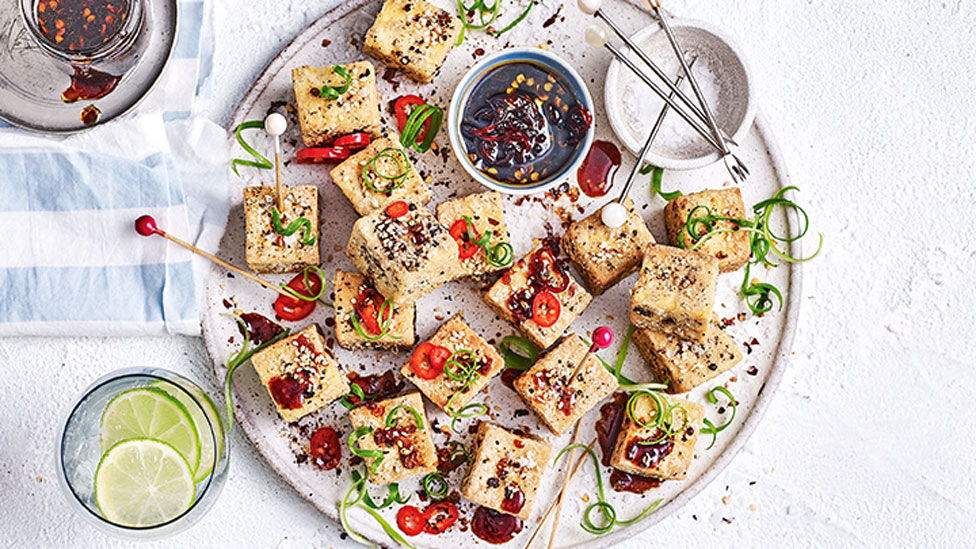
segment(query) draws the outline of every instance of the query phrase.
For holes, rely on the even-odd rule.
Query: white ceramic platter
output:
[[[642,496],[611,492],[607,495],[622,519],[629,518],[660,497],[664,505],[639,524],[598,537],[584,533],[577,524],[583,509],[595,496],[595,475],[587,464],[573,482],[560,525],[559,547],[606,546],[647,528],[688,501],[725,467],[756,427],[786,367],[798,314],[801,280],[799,268],[786,266],[756,274],[781,288],[788,297],[783,311],[739,322],[727,329],[747,353],[745,342],[758,341],[737,367],[686,396],[703,404],[706,389],[724,383],[741,402],[734,424],[720,435],[714,447],[706,452],[707,440],[700,441],[687,480],[668,482]],[[276,472],[327,516],[337,520],[337,502],[350,486],[348,467],[326,472],[299,458],[308,446],[306,434],[322,424],[335,427],[345,438],[351,430],[345,409],[337,404],[290,426],[278,418],[268,394],[253,369],[245,364],[234,377],[236,415],[246,435]],[[594,98],[601,98],[609,54],[585,49],[581,36],[589,19],[572,8],[548,1],[535,6],[527,20],[499,40],[473,32],[461,47],[455,48],[434,84],[420,87],[397,75],[397,84],[378,79],[387,128],[396,126],[385,105],[402,94],[415,93],[446,108],[458,78],[484,53],[510,46],[542,45],[569,60],[584,77]],[[263,119],[270,108],[294,101],[289,70],[304,64],[319,66],[364,59],[358,45],[380,5],[379,0],[355,0],[330,11],[298,36],[269,64],[236,110],[231,128],[244,120]],[[242,344],[234,321],[221,313],[254,312],[273,318],[274,293],[216,267],[208,279],[203,331],[217,378],[223,380],[225,358]],[[356,214],[328,176],[329,167],[286,162],[283,171],[286,184],[316,184],[320,189],[321,254],[328,281],[336,269],[355,270],[343,252]],[[516,331],[495,316],[479,298],[481,288],[470,282],[453,282],[424,297],[417,305],[417,332],[421,341],[430,336],[442,321],[463,310],[472,327],[492,343]],[[555,207],[551,201],[505,199],[506,214],[516,258],[529,251],[532,238],[545,236],[548,228],[563,233],[558,210],[578,218],[603,204],[583,197],[573,205],[565,194]],[[788,178],[770,134],[760,118],[741,143],[741,155],[753,174],[742,192],[749,206],[788,185]],[[437,140],[441,153],[410,154],[421,173],[432,180],[433,203],[483,190],[466,175],[450,153],[445,132]],[[617,342],[601,355],[611,361],[626,329],[635,274],[595,300],[570,329],[588,336],[596,326],[607,324],[618,334]],[[237,265],[244,265],[244,227],[241,192],[245,185],[273,184],[273,173],[244,168],[240,179],[232,176],[232,203],[219,255]],[[545,436],[557,451],[569,443],[572,435],[553,437],[532,413],[516,419],[514,411],[525,407],[497,378],[477,400],[490,405],[494,421]],[[335,355],[346,370],[366,374],[400,368],[408,359],[407,353],[351,352],[335,346]],[[689,192],[726,185],[727,175],[719,163],[696,171],[666,172],[663,187]],[[548,469],[526,528],[508,546],[522,547],[557,492],[563,478],[564,462]],[[665,241],[661,198],[650,198],[645,176],[630,193],[658,241]],[[721,275],[715,309],[723,319],[747,310],[736,293],[742,272]],[[457,527],[438,537],[423,535],[410,539],[417,547],[489,545]],[[628,3],[605,6],[631,33],[640,25],[652,24],[650,18]],[[355,510],[349,514],[355,529],[382,544],[391,541],[365,513]],[[295,330],[315,321],[324,328],[328,342],[333,342],[332,310],[321,306],[304,322],[283,324]],[[651,381],[635,348],[630,351],[623,373],[635,380]],[[294,115],[284,139],[283,159],[293,159],[301,141]],[[595,119],[597,138],[614,141],[601,100],[597,100]],[[583,417],[581,441],[593,440],[596,410]],[[249,141],[263,151],[271,150],[268,137],[252,131]],[[401,493],[414,493],[419,487],[419,478],[401,482]],[[635,160],[625,152],[618,187]],[[443,426],[446,417],[429,404],[426,412]],[[463,472],[458,470],[449,477],[452,491],[458,489]],[[471,518],[474,505],[462,500],[461,516]],[[276,282],[286,282],[292,275],[266,276]],[[720,420],[715,407],[708,404],[709,418]],[[443,445],[446,437],[437,433],[434,444]],[[470,444],[468,432],[454,439]],[[395,510],[383,513],[395,524]],[[439,0],[452,14],[457,7]]]

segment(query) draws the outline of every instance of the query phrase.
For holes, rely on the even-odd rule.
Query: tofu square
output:
[[[465,323],[463,313],[459,312],[439,327],[437,331],[428,340],[432,345],[445,347],[450,353],[464,349],[473,352],[476,362],[475,371],[478,377],[456,380],[441,371],[432,379],[423,379],[417,375],[410,360],[402,367],[401,374],[420,389],[434,404],[449,414],[448,403],[455,413],[469,403],[504,367],[504,360],[495,349]]]
[[[375,339],[380,333],[370,330],[371,322],[363,320],[356,308],[357,302],[365,315],[372,311],[377,327],[381,329],[386,316],[380,319],[379,315],[385,298],[377,292],[371,282],[360,273],[337,270],[333,280],[334,289],[335,325],[336,340],[341,347],[351,350],[366,348],[373,349],[398,351],[412,348],[416,340],[415,333],[415,307],[413,303],[391,306],[391,316],[389,331],[379,339]],[[363,336],[356,330],[350,316],[356,314],[360,328],[367,337]]]
[[[718,276],[718,260],[711,256],[670,246],[651,244],[646,251],[638,281],[632,297],[631,321],[635,326],[693,341],[699,341],[704,338],[712,312]]]
[[[373,141],[367,147],[348,158],[331,170],[330,174],[333,181],[350,201],[358,214],[362,216],[384,208],[391,203],[400,200],[421,204],[427,204],[431,198],[431,192],[399,144],[385,137]],[[369,175],[371,188],[364,177],[367,164],[376,157],[370,169],[369,174],[378,173],[382,175],[394,176],[406,170],[405,178],[398,185],[375,175]],[[393,186],[393,191],[382,192]]]
[[[288,186],[284,188],[283,212],[279,212],[284,228],[302,216],[310,221],[311,233],[315,240],[313,244],[304,244],[301,230],[287,237],[275,232],[272,222],[272,209],[276,208],[276,187],[251,186],[243,189],[246,248],[246,262],[254,273],[284,273],[300,271],[308,265],[318,266],[320,259],[320,237],[318,211],[318,192],[316,186]]]
[[[254,354],[250,360],[272,399],[281,418],[287,422],[293,422],[326,406],[349,391],[349,385],[336,360],[326,346],[318,324],[311,324],[300,331]]]
[[[565,432],[600,401],[614,392],[618,386],[615,376],[605,369],[596,356],[591,355],[581,367],[579,362],[587,355],[588,347],[578,335],[574,334],[567,337],[515,380],[514,388],[525,403],[539,416],[552,432],[558,435]],[[569,379],[575,371],[575,376]]]
[[[643,428],[626,414],[610,458],[610,465],[625,472],[659,480],[678,480],[686,478],[688,469],[693,458],[694,449],[705,413],[704,406],[681,399],[673,398],[670,403],[681,405],[687,412],[687,423],[684,429],[673,436],[655,444],[640,444],[641,441],[652,442],[660,438],[663,433],[658,429]],[[635,416],[646,422],[654,420],[657,412],[656,406],[650,396],[644,395],[634,408]],[[673,416],[675,421],[685,423],[681,413],[677,410]]]
[[[456,16],[423,0],[386,0],[364,39],[363,52],[381,61],[386,65],[400,70],[410,78],[420,83],[429,83],[437,73],[457,39],[461,26]]]
[[[334,66],[316,67],[303,66],[292,69],[292,78],[303,141],[307,147],[317,147],[331,144],[336,138],[352,133],[365,132],[375,138],[380,137],[381,117],[375,70],[370,61],[361,61],[340,66],[350,73],[350,85],[348,90],[335,99],[330,100],[320,95],[321,88],[326,85],[337,88],[347,81],[334,71]]]
[[[558,257],[558,242],[538,242],[533,250],[507,270],[490,288],[483,299],[501,318],[515,325],[525,337],[545,350],[559,339],[574,320],[579,316],[592,300],[591,295],[574,280],[568,269],[568,264]],[[542,326],[533,318],[533,301],[544,290],[552,294],[558,299],[560,311],[558,318],[549,326]],[[543,290],[540,285],[546,283],[542,278],[549,279],[549,283],[559,287],[566,286],[560,291],[547,284]]]
[[[480,505],[527,520],[530,516],[535,497],[551,454],[551,447],[543,441],[531,436],[515,433],[490,422],[481,421],[474,441],[473,462],[462,484],[461,493],[469,500]]]
[[[689,216],[698,217],[710,214],[741,219],[746,219],[745,207],[739,187],[717,190],[707,190],[678,197],[667,204],[664,211],[665,221],[669,242],[674,246],[689,248],[696,243],[685,228]],[[713,224],[716,229],[729,229],[737,232],[716,234],[704,242],[696,251],[719,259],[719,271],[724,273],[738,270],[748,262],[751,254],[749,232],[738,230],[740,226],[730,221],[718,221]],[[704,233],[707,229],[700,225],[694,228],[697,233]]]
[[[379,210],[361,218],[354,223],[346,251],[348,256],[357,269],[372,280],[377,290],[396,305],[412,302],[454,278],[458,253],[458,246],[446,229],[439,224],[433,214],[423,207],[409,202],[407,213],[394,218],[384,210]]]
[[[743,356],[734,340],[727,334],[718,318],[713,314],[703,341],[694,342],[644,329],[635,330],[633,340],[640,353],[647,361],[652,374],[656,380],[668,384],[668,392],[674,394],[686,392],[730,369],[741,361]]]
[[[417,392],[412,392],[397,397],[360,406],[350,411],[349,416],[353,430],[363,427],[373,428],[373,433],[364,435],[358,442],[358,447],[365,450],[380,450],[384,456],[374,473],[372,469],[375,461],[380,458],[364,458],[371,482],[377,484],[391,483],[416,476],[430,473],[436,470],[438,461],[437,453],[432,438],[432,426],[428,420],[421,395]],[[386,418],[398,406],[410,407],[417,412],[422,424],[418,425],[412,412],[406,408],[401,408],[394,413],[395,423],[391,428],[386,425]]]
[[[456,223],[459,229],[464,226],[462,234],[467,234],[467,224],[463,217],[469,218],[478,240],[490,232],[491,237],[487,245],[489,249],[497,245],[510,242],[500,193],[492,191],[468,195],[464,197],[440,203],[436,208],[436,215],[439,222],[453,234]],[[457,277],[484,277],[505,268],[489,263],[485,251],[479,250],[473,255],[459,261]]]
[[[627,211],[627,221],[619,228],[611,228],[602,223],[600,210],[583,219],[571,224],[562,238],[562,245],[567,255],[577,267],[589,292],[598,296],[638,269],[643,258],[643,253],[647,246],[656,242],[629,197],[623,204]]]

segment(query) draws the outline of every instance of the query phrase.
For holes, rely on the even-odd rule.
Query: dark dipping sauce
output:
[[[282,333],[284,329],[278,324],[264,316],[254,312],[240,315],[241,320],[244,322],[244,326],[238,325],[238,329],[241,334],[245,336],[245,330],[252,344],[257,345],[267,342]]]
[[[474,87],[466,104],[460,129],[466,155],[478,170],[490,178],[509,185],[534,185],[554,174],[570,162],[592,123],[592,116],[581,103],[567,83],[543,65],[531,62],[518,61],[503,64],[487,72]]]
[[[515,516],[499,512],[479,505],[471,522],[472,532],[479,538],[492,544],[502,544],[508,542],[523,529],[523,521]]]
[[[595,427],[602,453],[601,463],[605,466],[610,466],[610,458],[625,415],[625,409],[629,394],[618,391],[611,400],[600,407],[600,418],[596,423]],[[641,494],[649,490],[660,486],[663,482],[658,480],[631,474],[617,469],[613,469],[610,476],[610,483],[613,489],[618,492],[629,492]]]
[[[81,53],[95,49],[114,38],[128,17],[130,5],[128,0],[39,0],[36,5],[37,23],[42,35],[57,50],[72,53]]]

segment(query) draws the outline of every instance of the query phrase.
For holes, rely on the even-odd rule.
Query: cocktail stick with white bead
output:
[[[266,132],[274,138],[274,152],[276,176],[276,203],[279,213],[284,214],[284,209],[281,170],[281,155],[280,136],[284,133],[287,128],[287,122],[284,116],[278,113],[271,113],[266,118],[264,122],[264,128]]]

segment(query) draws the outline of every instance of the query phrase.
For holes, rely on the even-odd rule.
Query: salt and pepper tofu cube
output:
[[[678,197],[667,204],[664,211],[665,221],[669,242],[674,246],[689,248],[695,243],[685,227],[689,217],[700,217],[709,214],[741,219],[745,219],[746,212],[740,189],[736,188],[717,190],[707,190]],[[714,221],[714,229],[732,230],[737,232],[716,234],[705,241],[695,250],[719,259],[719,272],[729,272],[738,270],[748,262],[751,254],[749,232],[737,230],[741,227],[732,221]],[[700,225],[693,228],[699,235],[707,231],[704,226]]]
[[[501,318],[515,325],[525,337],[543,349],[550,347],[591,302],[592,296],[572,278],[567,265],[558,256],[558,242],[539,242],[532,251],[509,268],[490,288],[483,299]],[[537,296],[546,292],[554,295],[559,303],[559,316],[550,326],[542,326],[533,317],[533,303]]]
[[[641,263],[644,249],[655,241],[632,201],[628,197],[623,204],[627,211],[627,220],[622,226],[615,228],[608,227],[602,222],[600,210],[595,212],[585,219],[572,223],[562,238],[562,246],[582,275],[587,288],[594,296],[600,294],[637,270]]]
[[[291,71],[303,141],[307,147],[317,147],[331,144],[336,138],[353,133],[365,132],[375,138],[380,136],[381,114],[374,66],[369,60],[341,65],[350,75],[350,84],[347,91],[333,100],[321,95],[322,86],[339,87],[345,84],[346,79],[335,71],[333,65],[322,67],[300,66]]]
[[[318,324],[312,324],[300,331],[254,354],[251,359],[252,364],[269,393],[281,418],[287,422],[293,422],[326,406],[349,391],[349,385],[336,360],[326,346]]]
[[[354,223],[347,247],[347,255],[360,272],[372,279],[377,291],[397,305],[412,302],[454,278],[458,253],[458,246],[446,229],[439,224],[433,214],[421,206],[409,202],[407,212],[394,218],[385,210],[379,210],[361,218]]]
[[[351,350],[365,348],[398,351],[412,348],[415,342],[415,307],[413,303],[390,305],[389,312],[380,317],[384,297],[376,291],[369,279],[359,273],[337,270],[333,278],[336,340],[341,347]],[[365,336],[356,330],[350,315],[356,315],[359,326]],[[389,330],[381,337],[383,323],[389,318]],[[376,322],[362,319],[362,314],[372,314]]]
[[[364,450],[377,450],[383,453],[383,459],[373,472],[374,463],[378,458],[364,458],[371,482],[378,484],[390,483],[433,472],[437,469],[438,457],[432,438],[433,428],[428,420],[421,395],[416,391],[393,398],[365,404],[350,411],[349,416],[354,431],[365,426],[374,431],[358,439],[357,446]],[[385,419],[396,409],[393,426],[388,426]],[[408,407],[417,412],[421,421],[419,426],[414,415]]]
[[[719,319],[713,315],[703,340],[697,342],[689,341],[644,329],[634,330],[633,340],[640,353],[647,361],[652,374],[656,380],[668,384],[668,392],[673,394],[686,392],[732,368],[742,360],[742,354],[735,342],[725,331]]]
[[[431,192],[399,144],[384,137],[373,141],[367,147],[348,158],[331,170],[330,174],[334,182],[351,202],[356,212],[362,216],[381,209],[398,200],[404,200],[418,204],[425,204],[431,200]],[[395,176],[406,171],[402,181],[391,181],[375,175]],[[363,176],[370,164],[369,175]],[[392,187],[396,187],[388,192],[383,192]]]
[[[587,356],[588,347],[578,335],[573,334],[567,337],[515,380],[514,388],[522,399],[543,421],[554,434],[561,434],[567,430],[600,401],[614,392],[618,386],[615,376],[606,369],[595,355]],[[580,366],[585,356],[587,360]]]
[[[698,404],[673,397],[669,402],[682,406],[688,415],[677,408],[672,415],[675,430],[681,428],[679,432],[658,442],[664,432],[657,428],[644,428],[626,414],[609,461],[611,466],[625,472],[658,480],[678,480],[686,478],[688,469],[693,458],[694,449],[705,413],[704,407]],[[658,412],[655,404],[650,396],[642,395],[633,408],[634,415],[644,423],[653,422]]]
[[[514,515],[525,521],[530,517],[534,500],[550,457],[551,447],[540,439],[511,431],[492,423],[481,421],[475,438],[472,465],[462,484],[461,493],[470,501],[501,512]]]
[[[711,256],[670,246],[652,244],[646,251],[638,281],[632,297],[631,322],[639,328],[646,328],[656,332],[675,336],[685,340],[699,341],[704,338],[712,312],[718,275],[718,260]]]
[[[273,215],[272,210],[277,208],[275,187],[252,186],[243,188],[243,197],[246,232],[246,261],[250,269],[256,273],[283,273],[299,271],[310,265],[318,266],[320,259],[319,248],[318,193],[316,186],[288,186],[283,188],[283,211],[279,212],[284,228],[298,218],[307,218],[310,223],[310,235],[315,239],[313,244],[304,244],[304,233],[301,229],[289,236],[280,235],[275,230],[272,223]]]
[[[436,214],[439,222],[450,231],[455,231],[454,226],[462,227],[465,235],[467,231],[467,223],[464,218],[468,218],[475,231],[478,240],[490,232],[491,236],[487,245],[489,250],[493,247],[509,241],[509,237],[500,193],[492,191],[468,195],[464,197],[440,203],[436,208]],[[459,261],[457,277],[483,277],[505,268],[489,262],[485,251],[479,250],[473,255]]]
[[[441,371],[432,379],[423,379],[417,375],[412,364],[412,360],[402,367],[401,374],[420,389],[434,404],[449,414],[458,411],[470,402],[504,367],[504,360],[495,349],[465,323],[463,312],[459,312],[443,324],[438,329],[428,341],[435,346],[442,346],[452,353],[464,349],[472,352],[475,358],[474,375],[468,378],[454,379]],[[470,359],[458,355],[455,359],[467,364]],[[452,373],[460,373],[452,367]]]
[[[401,70],[410,78],[421,83],[429,83],[436,74],[456,41],[461,28],[460,22],[456,16],[423,0],[386,0],[365,37],[363,48],[364,53],[378,59],[386,65]]]

